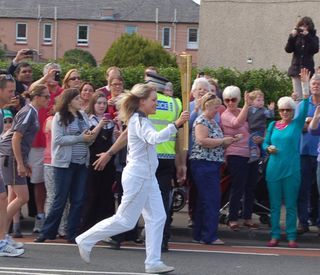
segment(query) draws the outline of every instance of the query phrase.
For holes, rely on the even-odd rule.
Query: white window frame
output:
[[[199,29],[196,27],[189,27],[187,31],[187,49],[198,49],[199,45]],[[197,39],[196,43],[195,41],[190,41],[190,30],[195,30],[193,29],[197,30]]]
[[[137,33],[138,31],[138,27],[134,25],[126,25],[125,28],[125,32],[129,34]],[[129,33],[128,28],[132,28],[132,30],[135,29],[133,30],[135,31],[130,31]]]
[[[27,44],[27,38],[28,28],[28,24],[24,22],[16,22],[16,43],[23,44]],[[18,36],[18,31],[19,25],[25,25],[25,34],[24,38],[23,36]]]
[[[81,24],[77,25],[77,45],[80,46],[87,46],[89,43],[89,25],[85,24]],[[86,39],[80,38],[79,39],[80,29],[82,27],[87,27],[87,37]]]
[[[43,43],[46,44],[52,44],[52,25],[53,27],[52,23],[44,23],[43,26]],[[50,38],[46,37],[46,26],[50,26]]]
[[[171,48],[171,32],[172,34],[171,29],[170,27],[163,27],[162,30],[162,44],[163,48]],[[169,34],[168,43],[169,41],[168,45],[166,45],[164,44],[165,40],[165,29],[168,29],[169,30]]]

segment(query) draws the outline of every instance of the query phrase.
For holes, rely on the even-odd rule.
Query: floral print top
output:
[[[192,137],[194,142],[191,153],[190,159],[211,161],[222,162],[224,161],[224,149],[222,145],[213,148],[209,148],[203,147],[196,142],[195,133],[195,129],[196,125],[201,124],[207,127],[208,129],[208,137],[211,138],[216,138],[220,139],[223,138],[223,133],[220,127],[214,119],[210,120],[208,120],[202,113],[195,121],[193,125],[192,133]]]

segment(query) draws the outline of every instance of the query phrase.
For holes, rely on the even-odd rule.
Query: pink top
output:
[[[225,151],[225,155],[236,155],[245,157],[249,157],[249,150],[248,141],[250,136],[248,123],[246,122],[240,124],[237,117],[227,108],[222,114],[221,117],[221,123],[225,138],[226,137],[232,137],[236,135],[237,134],[241,134],[244,136],[237,142],[235,142],[228,146]],[[238,109],[238,110],[240,114],[241,109]]]
[[[51,129],[48,131],[45,130],[47,122],[53,119],[53,116],[49,116],[45,121],[43,126],[43,130],[45,137],[46,145],[44,153],[44,164],[51,164]]]

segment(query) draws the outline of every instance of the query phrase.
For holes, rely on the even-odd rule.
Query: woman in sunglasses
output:
[[[297,200],[299,192],[301,179],[300,170],[300,153],[299,149],[300,141],[300,137],[304,126],[308,111],[309,82],[310,72],[306,69],[301,69],[301,76],[302,88],[304,100],[300,106],[298,113],[295,117],[295,111],[296,105],[291,97],[283,97],[279,99],[277,103],[281,120],[269,124],[263,147],[270,155],[266,170],[266,178],[270,201],[271,209],[271,239],[268,243],[268,247],[273,247],[278,246],[281,235],[280,221],[280,213],[283,200],[286,208],[286,232],[289,248],[297,248],[296,238],[297,232],[296,228],[297,218]]]
[[[66,74],[63,80],[62,88],[64,89],[75,88],[80,89],[81,83],[80,73],[79,73],[77,69],[70,69]]]
[[[242,210],[242,217],[244,221],[243,225],[249,228],[257,229],[260,225],[253,223],[251,219],[253,208],[255,190],[258,179],[258,162],[248,163],[249,157],[249,150],[248,141],[250,136],[249,133],[249,128],[247,120],[248,111],[251,101],[249,94],[245,93],[244,100],[244,104],[242,108],[238,108],[238,105],[241,99],[241,93],[239,88],[235,86],[227,86],[223,92],[223,99],[227,109],[224,112],[221,116],[221,121],[223,130],[225,136],[234,137],[241,137],[238,141],[233,143],[227,148],[225,152],[228,168],[230,173],[231,183],[229,213],[229,228],[237,232],[240,228],[238,221],[239,215],[239,211]],[[241,201],[243,197],[242,209],[241,206]]]

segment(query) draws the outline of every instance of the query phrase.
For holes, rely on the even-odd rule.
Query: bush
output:
[[[219,85],[222,90],[229,85],[235,85],[239,87],[243,93],[257,88],[262,90],[265,94],[266,102],[277,101],[281,96],[290,95],[292,88],[291,80],[285,73],[280,71],[275,67],[268,69],[249,70],[242,72],[233,69],[219,67],[221,68],[206,68],[202,71],[218,80]],[[102,87],[106,84],[104,67],[91,67],[87,65],[81,66],[77,66],[70,64],[62,64],[62,78],[69,69],[73,68],[77,68],[79,71],[83,80],[92,82],[96,88]],[[143,79],[145,66],[141,65],[136,66],[130,66],[122,69],[123,75],[125,82],[125,89],[130,89],[137,83],[143,83]],[[178,68],[174,67],[159,67],[159,74],[169,79],[173,84],[175,96],[181,98],[181,93],[180,72]],[[36,63],[31,63],[33,70],[33,79],[39,79],[42,75],[42,71],[44,64]],[[0,68],[5,69],[8,67],[9,63],[6,61],[0,61]],[[195,79],[197,72],[197,68],[193,68],[192,73],[192,80]]]
[[[91,53],[87,51],[80,49],[72,49],[65,52],[63,57],[59,62],[63,64],[72,64],[78,66],[84,66],[86,65],[96,67],[97,65],[97,63],[95,59]]]
[[[154,66],[158,67],[163,66],[170,66],[175,67],[177,66],[176,62],[175,57],[165,50],[159,43],[155,41],[149,40],[141,36],[134,33],[135,34],[123,34],[119,39],[114,42],[108,51],[103,59],[102,64],[104,67],[117,66],[123,68],[141,65],[148,66]]]

